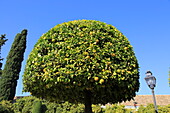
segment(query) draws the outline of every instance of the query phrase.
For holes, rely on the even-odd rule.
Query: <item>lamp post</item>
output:
[[[152,77],[152,72],[151,71],[147,71],[146,74],[146,75],[145,79],[147,84],[152,91],[153,98],[155,110],[155,113],[158,113],[157,105],[156,104],[156,100],[154,92],[154,87],[156,87],[156,79],[153,75]]]

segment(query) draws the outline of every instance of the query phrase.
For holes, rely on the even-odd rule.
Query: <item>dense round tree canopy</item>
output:
[[[44,98],[48,100],[55,101],[84,102],[84,91],[87,90],[91,92],[92,96],[92,104],[100,103],[104,104],[109,102],[113,103],[120,102],[132,99],[136,94],[139,88],[139,66],[131,45],[127,38],[119,31],[113,26],[99,21],[91,20],[76,20],[60,24],[51,29],[46,33],[42,35],[34,47],[28,58],[27,63],[23,77],[24,91],[30,92],[35,96]]]

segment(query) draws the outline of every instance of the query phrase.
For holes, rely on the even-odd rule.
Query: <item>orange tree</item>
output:
[[[32,95],[39,97],[44,98],[51,101],[68,101],[72,103],[85,103],[85,112],[91,113],[91,104],[98,104],[96,103],[104,104],[109,102],[114,103],[120,102],[132,99],[136,94],[135,92],[139,90],[139,69],[137,60],[133,51],[133,49],[128,40],[124,35],[113,26],[99,21],[91,20],[76,20],[60,24],[51,29],[46,33],[42,35],[34,47],[28,58],[23,77],[24,91],[32,92]]]

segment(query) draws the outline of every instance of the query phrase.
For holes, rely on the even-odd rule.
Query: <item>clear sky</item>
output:
[[[35,44],[42,34],[46,32],[51,28],[58,24],[69,21],[83,19],[94,20],[98,20],[114,26],[124,34],[129,40],[131,44],[134,48],[140,67],[140,88],[138,93],[136,94],[140,95],[147,94],[145,95],[151,94],[151,91],[146,84],[144,79],[146,70],[151,70],[153,74],[157,79],[157,85],[155,89],[155,93],[158,94],[170,95],[170,88],[168,82],[168,73],[170,65],[170,0],[23,0],[0,0],[0,34],[6,34],[7,41],[5,46],[2,47],[2,52],[1,56],[6,58],[16,34],[20,32],[24,29],[28,29],[27,44],[24,60],[22,64],[22,69],[18,83],[16,95],[28,95],[28,93],[22,94],[22,76],[25,66],[26,61],[29,54],[33,48]]]

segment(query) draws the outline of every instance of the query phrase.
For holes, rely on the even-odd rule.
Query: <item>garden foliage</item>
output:
[[[8,101],[1,101],[0,104],[0,113],[33,113],[32,111],[34,108],[35,102],[39,102],[38,101],[42,103],[42,109],[41,113],[84,113],[84,108],[85,108],[83,104],[73,104],[68,102],[58,103],[51,102],[33,97],[26,97],[19,99],[14,103],[13,104]],[[149,104],[145,107],[146,106],[140,106],[137,110],[133,109],[126,109],[124,105],[112,104],[114,105],[106,105],[106,108],[101,108],[101,105],[92,105],[92,107],[93,113],[155,113],[154,109],[154,105],[153,104]],[[159,113],[169,113],[170,111],[170,105],[165,105],[167,106],[158,106],[158,109]]]
[[[13,104],[9,101],[4,100],[0,102],[0,113],[14,113],[13,106]]]
[[[42,113],[42,102],[40,101],[35,101],[33,105],[32,113]]]

